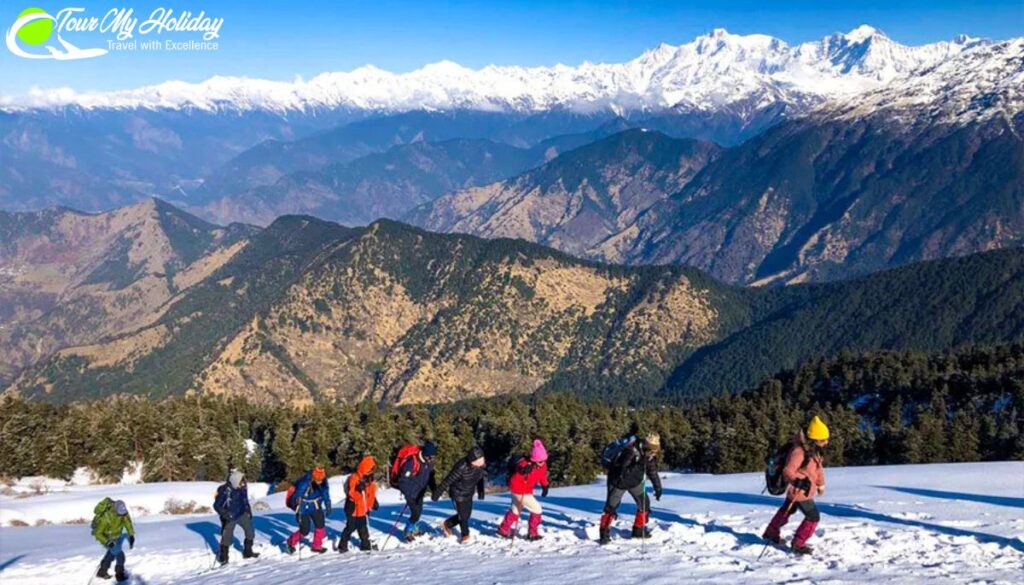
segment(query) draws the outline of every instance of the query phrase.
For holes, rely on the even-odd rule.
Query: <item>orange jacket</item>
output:
[[[825,486],[825,477],[823,464],[821,456],[808,456],[804,446],[798,443],[790,451],[783,472],[783,477],[788,484],[787,497],[792,500],[797,502],[814,499],[818,492],[818,488]],[[791,483],[799,478],[806,478],[810,480],[812,486],[808,495],[802,490],[797,490]]]
[[[375,507],[377,487],[372,474],[377,465],[372,456],[366,456],[359,463],[355,472],[346,480],[346,492],[347,496],[346,509],[346,514],[352,517],[365,517],[369,511]]]

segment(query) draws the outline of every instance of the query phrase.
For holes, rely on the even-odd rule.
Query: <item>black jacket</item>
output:
[[[437,488],[437,494],[447,491],[452,499],[459,501],[471,500],[475,491],[478,495],[483,500],[485,487],[486,467],[473,467],[470,462],[484,455],[480,447],[474,447],[465,458],[458,461]]]
[[[627,490],[642,484],[645,473],[657,494],[663,490],[658,472],[657,458],[643,453],[636,444],[623,450],[609,468],[608,473],[608,482],[610,486]]]

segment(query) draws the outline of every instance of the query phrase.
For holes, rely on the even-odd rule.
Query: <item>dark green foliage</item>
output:
[[[828,465],[852,465],[1019,459],[1024,457],[1024,344],[937,354],[884,352],[816,361],[764,380],[759,386],[738,395],[723,395],[682,405],[628,409],[564,393],[474,400],[434,407],[379,407],[371,402],[357,405],[319,404],[303,408],[254,404],[241,399],[174,397],[155,402],[134,396],[60,406],[5,397],[0,404],[0,476],[46,475],[67,477],[81,464],[112,480],[132,461],[143,460],[147,480],[222,479],[231,465],[245,468],[250,478],[274,482],[293,480],[313,465],[324,465],[332,474],[350,471],[364,454],[376,455],[383,469],[400,445],[432,439],[439,445],[438,466],[445,470],[477,443],[483,448],[497,478],[512,458],[527,453],[532,439],[541,437],[549,447],[551,480],[561,485],[589,482],[600,472],[598,453],[635,420],[644,432],[661,433],[663,467],[720,473],[761,470],[765,456],[818,414],[831,426]],[[259,446],[251,455],[246,448],[246,439]]]

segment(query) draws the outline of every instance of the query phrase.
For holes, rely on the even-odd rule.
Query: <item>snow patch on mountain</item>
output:
[[[391,111],[467,109],[534,112],[560,108],[583,112],[601,110],[624,112],[674,109],[705,111],[741,104],[763,107],[779,102],[802,108],[838,97],[870,91],[921,68],[988,42],[961,35],[951,41],[912,47],[898,44],[873,27],[865,26],[793,47],[778,39],[762,34],[736,35],[719,28],[682,46],[663,44],[626,63],[544,67],[490,66],[474,70],[446,60],[400,75],[369,65],[347,72],[327,72],[308,80],[284,81],[218,76],[199,83],[175,81],[128,90],[108,92],[77,92],[68,88],[31,90],[27,95],[0,97],[0,108],[8,110],[78,106],[86,109],[193,108],[208,111],[313,111],[324,109]]]

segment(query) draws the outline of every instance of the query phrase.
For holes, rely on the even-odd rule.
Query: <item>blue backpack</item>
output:
[[[637,440],[635,436],[630,435],[625,437],[620,437],[606,446],[603,450],[601,456],[601,464],[604,469],[608,470],[618,458],[623,451],[633,446]]]

